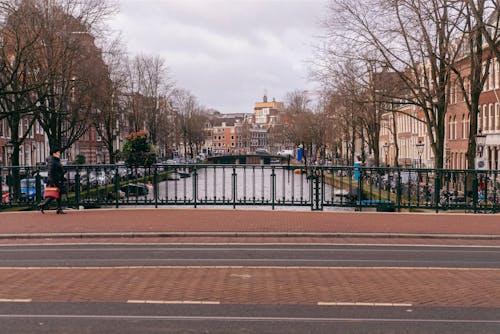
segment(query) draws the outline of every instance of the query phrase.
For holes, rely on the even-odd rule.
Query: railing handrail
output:
[[[167,205],[185,205],[197,207],[206,205],[245,206],[251,205],[268,206],[273,209],[278,206],[299,206],[319,210],[331,207],[343,207],[361,210],[370,207],[381,210],[424,209],[439,211],[454,209],[474,212],[483,211],[496,212],[500,205],[500,171],[364,166],[346,166],[277,164],[269,165],[255,164],[243,165],[237,164],[177,163],[159,163],[149,166],[128,166],[124,164],[66,165],[68,194],[65,198],[67,206],[101,206],[152,205],[156,207]],[[4,189],[0,209],[19,208],[33,208],[42,197],[46,166],[36,165],[32,166],[0,166],[0,183]],[[24,177],[35,178],[37,183],[34,190],[24,189],[19,181]]]

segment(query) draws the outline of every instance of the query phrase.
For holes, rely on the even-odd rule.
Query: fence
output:
[[[289,207],[294,206],[320,210],[339,207],[361,210],[373,208],[379,211],[398,211],[402,209],[455,210],[464,210],[468,212],[497,212],[500,208],[499,180],[498,171],[448,170],[425,169],[375,168],[332,166],[238,165],[218,165],[190,164],[174,165],[158,164],[147,168],[141,167],[129,168],[123,165],[83,165],[65,166],[66,174],[64,205],[77,208],[81,207],[168,206],[227,206],[235,208],[242,206]],[[47,180],[47,171],[41,166],[31,167],[0,167],[0,182],[2,186],[2,198],[0,210],[17,209],[34,209],[42,199]]]

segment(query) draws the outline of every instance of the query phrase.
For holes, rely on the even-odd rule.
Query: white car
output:
[[[286,149],[279,151],[277,154],[281,156],[294,156],[294,150],[289,149]]]

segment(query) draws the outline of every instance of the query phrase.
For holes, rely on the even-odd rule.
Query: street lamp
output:
[[[477,135],[476,133],[476,152],[478,156],[476,158],[475,164],[475,168],[478,169],[483,170],[481,169],[486,169],[486,164],[484,159],[482,158],[486,141],[486,135],[483,134],[481,128],[478,133]]]
[[[389,145],[386,141],[383,146],[383,148],[385,156],[385,166],[383,167],[387,167],[388,165],[388,153]]]
[[[420,139],[416,145],[417,150],[419,158],[419,168],[422,168],[422,161],[421,159],[423,152],[425,144],[424,144]]]

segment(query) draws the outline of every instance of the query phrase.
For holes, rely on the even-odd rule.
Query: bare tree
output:
[[[203,109],[198,103],[196,97],[186,90],[182,89],[175,89],[171,96],[172,106],[176,113],[178,127],[183,144],[185,157],[189,156],[192,157],[197,154],[205,138],[204,126],[207,118]]]
[[[5,1],[0,4],[0,14],[5,22],[0,33],[0,37],[2,45],[0,52],[0,119],[6,119],[10,134],[10,143],[12,147],[11,163],[15,166],[19,166],[19,157],[20,147],[30,132],[35,121],[34,112],[35,107],[29,96],[42,82],[33,83],[26,79],[32,70],[29,65],[29,61],[34,57],[36,44],[40,35],[40,29],[32,29],[31,22],[34,14],[33,9],[28,6],[21,6],[15,1]],[[29,126],[24,126],[27,120]]]
[[[101,139],[107,149],[110,163],[115,163],[116,157],[116,148],[115,143],[120,134],[121,119],[125,109],[120,98],[127,85],[127,77],[125,69],[125,53],[119,39],[109,41],[105,48],[104,53],[104,59],[109,73],[110,79],[106,80],[97,98],[98,109],[96,110],[95,115],[92,119],[93,125]]]
[[[457,29],[461,32],[461,36],[454,41],[453,46],[457,51],[461,57],[449,65],[453,71],[455,80],[451,84],[453,90],[455,85],[459,87],[469,112],[469,133],[467,155],[468,169],[475,169],[476,136],[478,129],[479,100],[489,74],[493,70],[492,61],[495,53],[500,60],[500,51],[497,49],[500,44],[499,17],[500,9],[496,3],[497,8],[487,8],[487,0],[478,0],[476,1],[467,1],[463,3],[459,3],[455,9],[462,18],[457,23]],[[485,38],[489,48],[486,52],[484,48]],[[497,41],[495,44],[491,41]]]
[[[315,155],[314,147],[321,147],[324,145],[325,131],[325,125],[323,121],[324,115],[313,112],[312,106],[312,102],[307,92],[298,90],[287,93],[285,100],[285,111],[290,121],[287,127],[283,129],[286,140],[293,143],[297,146],[302,146],[304,150],[304,155],[305,163],[307,166],[311,157]]]
[[[30,61],[34,56],[41,29],[33,28],[34,13],[32,8],[16,1],[2,1],[0,5],[0,16],[4,23],[0,31],[0,120],[5,119],[9,130],[10,143],[12,150],[10,158],[12,166],[20,166],[20,147],[32,131],[35,120],[35,106],[29,96],[44,82],[32,82],[26,79],[33,70],[30,66]],[[19,169],[12,169],[14,193],[15,198],[20,197]]]
[[[333,0],[330,7],[330,16],[327,22],[328,43],[323,55],[336,60],[349,58],[366,60],[365,55],[372,54],[372,61],[377,62],[396,73],[407,94],[403,97],[406,101],[423,109],[430,144],[434,153],[436,167],[441,168],[443,164],[445,117],[447,106],[447,89],[450,79],[450,69],[448,65],[453,62],[457,55],[449,46],[450,41],[456,36],[456,16],[450,15],[450,0],[373,0],[358,2],[347,0]],[[334,64],[331,60],[327,64]]]
[[[163,127],[168,127],[166,114],[168,105],[166,103],[173,87],[172,81],[168,75],[167,68],[163,59],[158,56],[137,55],[127,64],[128,72],[128,82],[129,86],[127,90],[130,110],[129,119],[130,128],[135,131],[142,129],[146,129],[149,133],[153,144],[158,145],[159,133],[165,133]]]
[[[489,47],[490,52],[493,52],[496,58],[500,61],[500,43],[499,32],[498,32],[500,24],[500,3],[496,0],[465,0],[468,6],[468,7],[477,23],[477,28],[483,35],[486,42]],[[484,15],[486,13],[489,15]]]
[[[58,146],[63,150],[70,147],[88,128],[90,124],[89,119],[97,107],[95,103],[97,95],[107,81],[108,75],[107,69],[102,60],[101,50],[96,47],[94,34],[96,29],[105,17],[113,12],[113,7],[106,2],[95,1],[61,0],[32,1],[26,0],[36,11],[35,29],[42,29],[38,43],[36,56],[31,59],[30,66],[33,70],[30,74],[30,79],[34,82],[44,81],[45,85],[37,89],[35,99],[38,103],[38,120],[48,137],[50,146]]]

